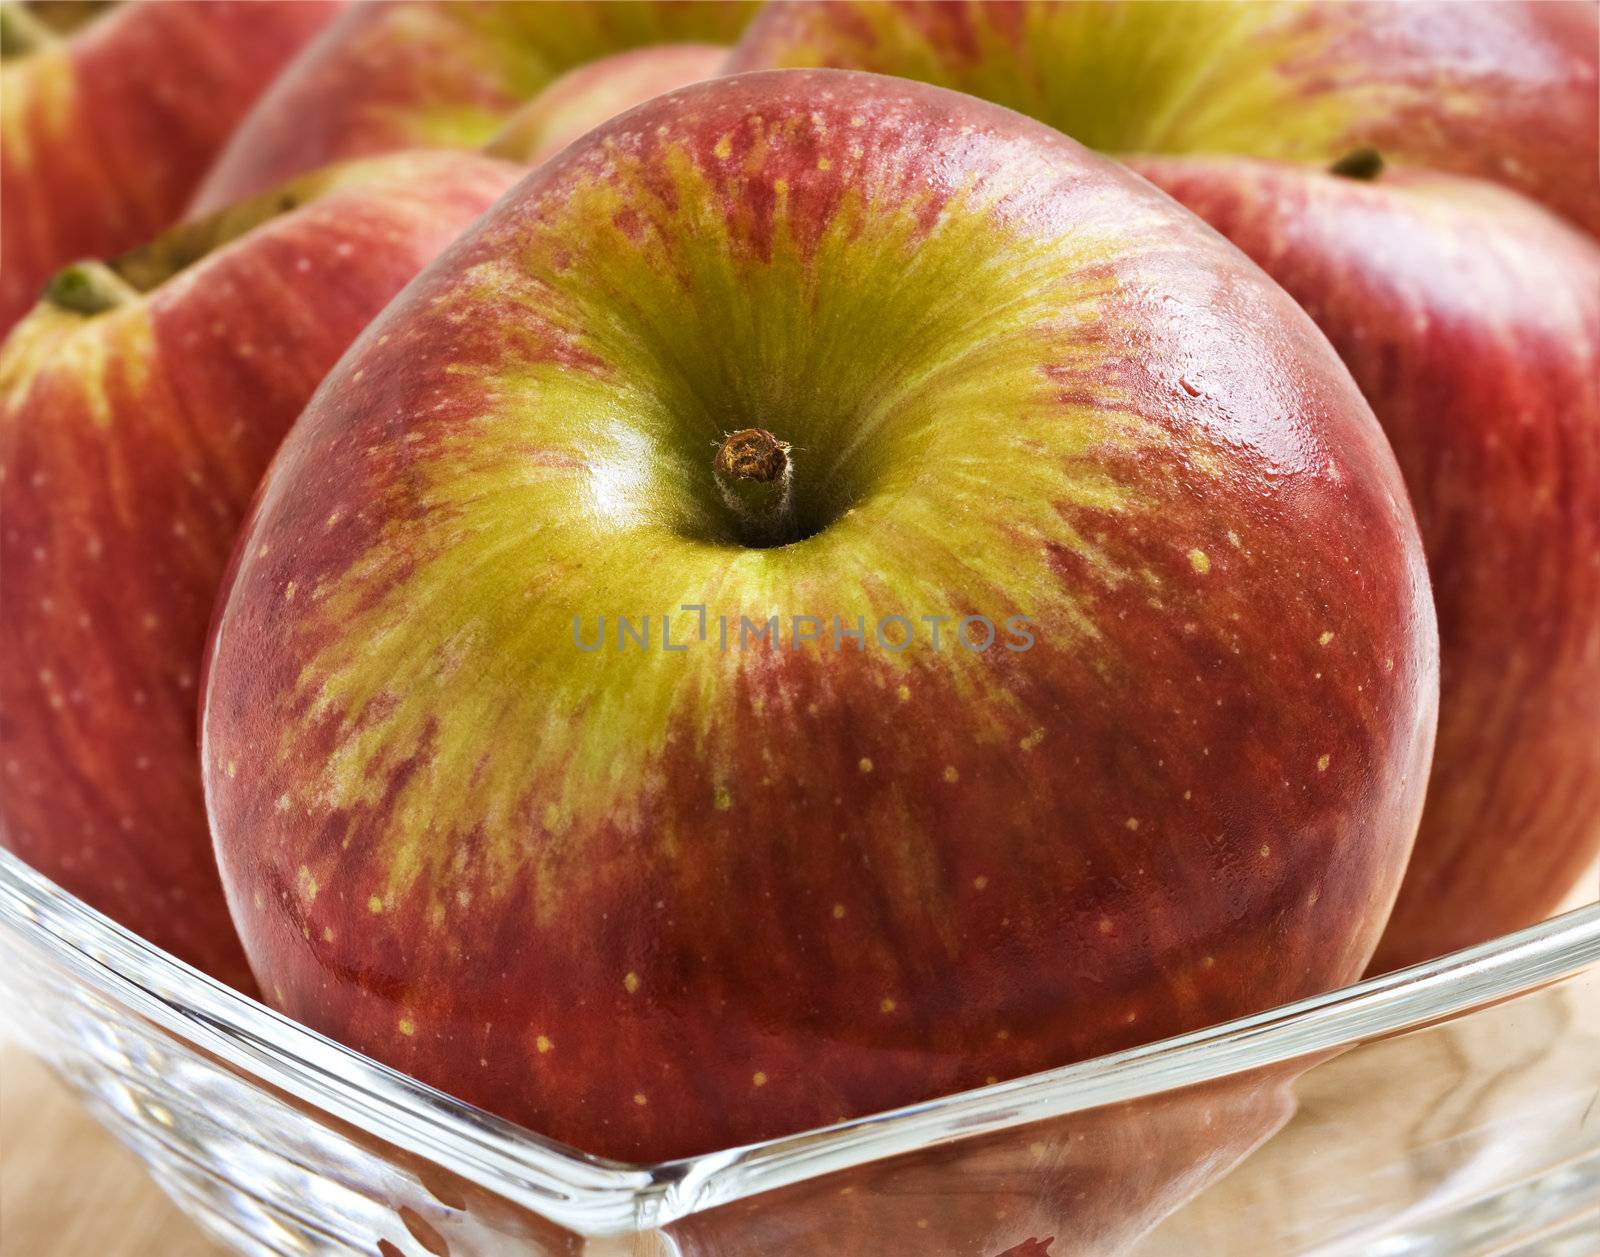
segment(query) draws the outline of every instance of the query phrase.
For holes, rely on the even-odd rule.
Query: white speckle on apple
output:
[[[858,767],[860,772],[864,774],[872,773],[874,767],[873,762],[869,757],[863,757],[859,760]]]
[[[638,991],[640,984],[640,979],[636,972],[630,971],[624,977],[623,982],[624,988],[630,995],[634,994]]]

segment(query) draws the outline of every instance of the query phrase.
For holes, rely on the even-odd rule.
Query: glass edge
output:
[[[582,1235],[600,1236],[669,1223],[695,1212],[899,1154],[1218,1079],[1443,1020],[1576,973],[1600,960],[1600,903],[1591,904],[1476,947],[1229,1022],[1102,1057],[774,1140],[656,1165],[630,1165],[594,1157],[483,1112],[304,1027],[167,954],[60,889],[10,852],[0,849],[0,924],[25,938],[43,933],[56,962],[109,998],[248,1075],[415,1155],[423,1157]]]

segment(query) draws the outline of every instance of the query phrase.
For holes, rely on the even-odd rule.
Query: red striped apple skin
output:
[[[980,95],[1044,120],[1096,149],[1130,153],[1222,153],[1327,163],[1358,146],[1376,145],[1392,160],[1496,181],[1536,199],[1600,235],[1600,32],[1593,0],[1491,0],[1481,3],[1306,3],[1246,0],[1101,3],[1096,0],[946,3],[942,0],[800,0],[766,5],[737,48],[729,72],[785,66],[830,66],[904,75]]]
[[[0,201],[5,205],[5,230],[0,235],[0,335],[26,314],[54,269],[83,257],[104,257],[141,244],[177,219],[209,164],[247,108],[291,55],[333,15],[338,5],[284,0],[239,3],[194,1],[183,3],[124,3],[56,45],[7,62],[0,72]]]
[[[242,124],[196,197],[196,211],[216,209],[331,162],[398,149],[429,146],[476,147],[489,140],[510,115],[567,71],[610,54],[659,43],[688,41],[733,42],[757,7],[745,0],[571,0],[558,4],[520,0],[395,0],[352,8],[294,62]]]
[[[1429,958],[1527,925],[1552,911],[1600,850],[1600,245],[1525,199],[1482,182],[1412,170],[1387,170],[1371,183],[1340,178],[1315,168],[1224,158],[1150,158],[1133,164],[1243,248],[1294,296],[1327,334],[1368,397],[1396,452],[1423,530],[1440,626],[1442,691],[1439,735],[1426,808],[1410,870],[1373,968],[1383,970]]]
[[[227,244],[140,298],[91,317],[42,304],[15,329],[0,357],[0,479],[6,499],[0,546],[7,595],[0,605],[0,840],[58,883],[177,956],[239,986],[251,981],[224,903],[204,815],[196,750],[197,695],[207,624],[235,533],[273,450],[335,359],[393,294],[515,179],[517,167],[471,154],[401,155],[341,172],[318,198]]]
[[[660,1159],[792,1131],[1119,1048],[1340,984],[1363,971],[1392,902],[1419,816],[1437,705],[1437,641],[1420,542],[1393,456],[1351,377],[1304,313],[1240,253],[1149,185],[1049,128],[976,99],[901,80],[826,71],[745,75],[664,95],[591,133],[532,174],[378,319],[329,378],[286,444],[237,550],[237,570],[214,625],[202,730],[205,787],[230,904],[267,997],[305,1023],[544,1134],[611,1157]],[[1038,639],[1028,652],[914,649],[576,650],[573,616],[660,614],[689,602],[732,616],[1033,615]],[[763,549],[740,545],[709,466],[723,432],[758,420],[792,446],[801,541]],[[672,636],[685,644],[696,616],[677,612]]]

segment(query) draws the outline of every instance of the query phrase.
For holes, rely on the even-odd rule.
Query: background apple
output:
[[[1600,117],[1595,4],[1502,4],[774,5],[753,25],[730,67],[824,63],[890,71],[970,90],[1033,114],[1089,143],[1125,154],[1235,153],[1299,161],[1271,166],[1229,159],[1129,158],[1239,242],[1302,302],[1340,349],[1397,448],[1427,541],[1444,642],[1441,731],[1428,810],[1407,886],[1375,964],[1382,969],[1430,957],[1536,921],[1557,903],[1600,845],[1600,616],[1595,574],[1597,425],[1593,246],[1516,197],[1416,171],[1364,188],[1330,178],[1322,165],[1339,159],[1396,160],[1484,177],[1535,197],[1592,231],[1600,230]]]
[[[337,5],[276,0],[220,3],[125,3],[101,12],[92,5],[33,7],[8,2],[0,10],[6,36],[0,62],[0,200],[5,206],[5,230],[0,235],[0,336],[31,307],[54,269],[82,257],[104,257],[142,243],[176,220],[215,154],[246,109],[290,55],[332,15]]]
[[[198,194],[196,210],[211,210],[272,186],[286,178],[344,158],[419,146],[477,147],[490,139],[510,114],[569,69],[619,51],[650,44],[687,41],[732,42],[757,6],[740,0],[644,0],[635,4],[580,0],[569,3],[486,2],[458,3],[447,0],[397,0],[363,5],[345,14],[286,71],[241,127]]]
[[[562,75],[511,116],[485,147],[486,152],[530,165],[537,165],[595,126],[655,96],[718,75],[730,52],[727,46],[685,43],[656,45],[627,51],[584,64]]]
[[[1418,846],[1374,967],[1394,968],[1497,936],[1547,915],[1600,850],[1600,244],[1519,196],[1480,181],[1418,171],[1385,170],[1364,182],[1301,166],[1225,158],[1149,158],[1132,164],[1213,224],[1266,268],[1312,315],[1352,370],[1394,446],[1421,524],[1440,623],[1442,692],[1439,738]]]
[[[878,75],[786,71],[699,84],[658,98],[590,133],[537,170],[384,312],[336,367],[287,441],[237,549],[236,571],[213,628],[201,761],[229,901],[267,995],[292,1016],[458,1095],[597,1154],[652,1159],[737,1144],[1119,1048],[1340,984],[1361,973],[1394,897],[1421,806],[1437,699],[1437,644],[1421,547],[1392,455],[1352,379],[1302,310],[1238,251],[1144,181],[1044,126],[973,98]],[[789,545],[753,546],[711,468],[726,433],[751,427],[787,443]],[[954,616],[1035,617],[1031,650],[964,648]],[[578,648],[597,618],[649,614],[651,647]],[[778,648],[719,649],[717,615],[783,620]],[[865,623],[868,642],[794,646],[792,616]],[[886,615],[951,617],[935,650],[925,621],[903,652],[869,640]]]
[[[1361,145],[1376,146],[1389,160],[1489,178],[1529,195],[1600,235],[1600,112],[1597,108],[1597,7],[1587,0],[1383,3],[1184,2],[1102,3],[1097,0],[1025,0],[1021,3],[845,0],[780,2],[766,6],[737,48],[728,72],[786,66],[837,66],[908,76],[979,95],[1046,121],[1093,148],[1120,153],[1230,153],[1328,164]]]
[[[178,956],[238,985],[250,980],[221,895],[201,797],[196,750],[197,687],[208,620],[234,535],[269,456],[326,371],[362,327],[419,268],[515,179],[517,168],[473,154],[401,155],[326,172],[205,222],[189,224],[111,265],[76,265],[55,278],[43,303],[15,329],[0,355],[0,477],[6,500],[0,547],[6,594],[0,605],[0,839],[47,876]],[[235,767],[248,775],[258,768],[248,757]]]

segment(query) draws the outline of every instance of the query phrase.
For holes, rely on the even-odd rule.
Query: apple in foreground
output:
[[[598,128],[535,171],[388,308],[334,370],[286,442],[236,550],[236,570],[213,627],[202,722],[202,772],[228,899],[267,997],[306,1024],[547,1135],[614,1158],[667,1158],[776,1135],[1093,1055],[1337,986],[1364,969],[1397,889],[1421,808],[1437,704],[1437,641],[1421,545],[1393,456],[1353,380],[1303,311],[1242,254],[1146,182],[1043,125],[971,97],[881,76],[823,71],[742,75],[666,94]]]
[[[209,840],[198,771],[195,711],[207,626],[235,533],[274,449],[325,373],[371,317],[436,253],[516,180],[519,168],[478,155],[442,152],[375,159],[320,173],[214,218],[186,225],[109,265],[81,264],[62,272],[0,351],[0,479],[6,498],[0,549],[6,596],[0,604],[0,840],[61,885],[174,954],[232,983],[249,984],[248,970],[228,917]]]
[[[1373,968],[1388,970],[1497,936],[1548,915],[1600,851],[1600,243],[1525,199],[1480,180],[1370,164],[1359,179],[1299,165],[1232,158],[1139,158],[1131,164],[1238,243],[1296,298],[1329,337],[1370,401],[1397,454],[1421,526],[1440,625],[1442,693],[1437,747],[1418,845]]]
[[[195,209],[202,212],[228,204],[336,160],[425,145],[476,148],[490,139],[512,113],[567,71],[614,53],[646,45],[691,41],[728,44],[738,36],[756,6],[743,0],[643,0],[633,3],[581,0],[558,4],[514,0],[463,4],[450,0],[403,0],[354,8],[338,20],[290,66],[241,125],[197,195]]]
[[[1600,131],[1597,8],[1590,0],[1524,0],[1316,3],[1245,0],[1119,2],[1096,0],[1025,0],[1018,4],[930,0],[795,0],[769,4],[751,24],[730,62],[729,72],[785,66],[831,66],[907,76],[978,95],[1041,119],[1093,148],[1114,153],[1225,153],[1328,164],[1361,146],[1375,146],[1392,161],[1492,179],[1537,199],[1592,232],[1600,235]]]
[[[1441,728],[1430,799],[1409,878],[1375,965],[1392,969],[1538,921],[1557,904],[1600,844],[1600,611],[1596,595],[1597,425],[1593,248],[1518,198],[1466,180],[1430,176],[1422,167],[1486,179],[1524,193],[1593,232],[1600,231],[1600,111],[1596,107],[1599,42],[1595,4],[1230,4],[822,5],[774,5],[751,26],[731,68],[822,63],[888,71],[955,86],[1016,107],[1134,163],[1235,239],[1310,311],[1344,357],[1395,445],[1425,532],[1443,640]],[[1365,189],[1330,177],[1324,167],[1379,170],[1387,159],[1411,170]],[[1277,166],[1210,156],[1228,152],[1279,161]]]
[[[9,2],[0,8],[0,133],[0,203],[4,203],[5,229],[0,235],[0,336],[29,310],[52,271],[81,257],[106,257],[143,243],[177,219],[227,135],[281,65],[334,14],[336,5],[265,0],[257,3],[125,3],[99,16],[95,6],[54,6],[40,10]]]
[[[485,146],[484,152],[536,166],[597,125],[660,94],[718,76],[730,53],[727,46],[684,43],[655,45],[623,52],[581,65],[558,78],[512,116]]]

